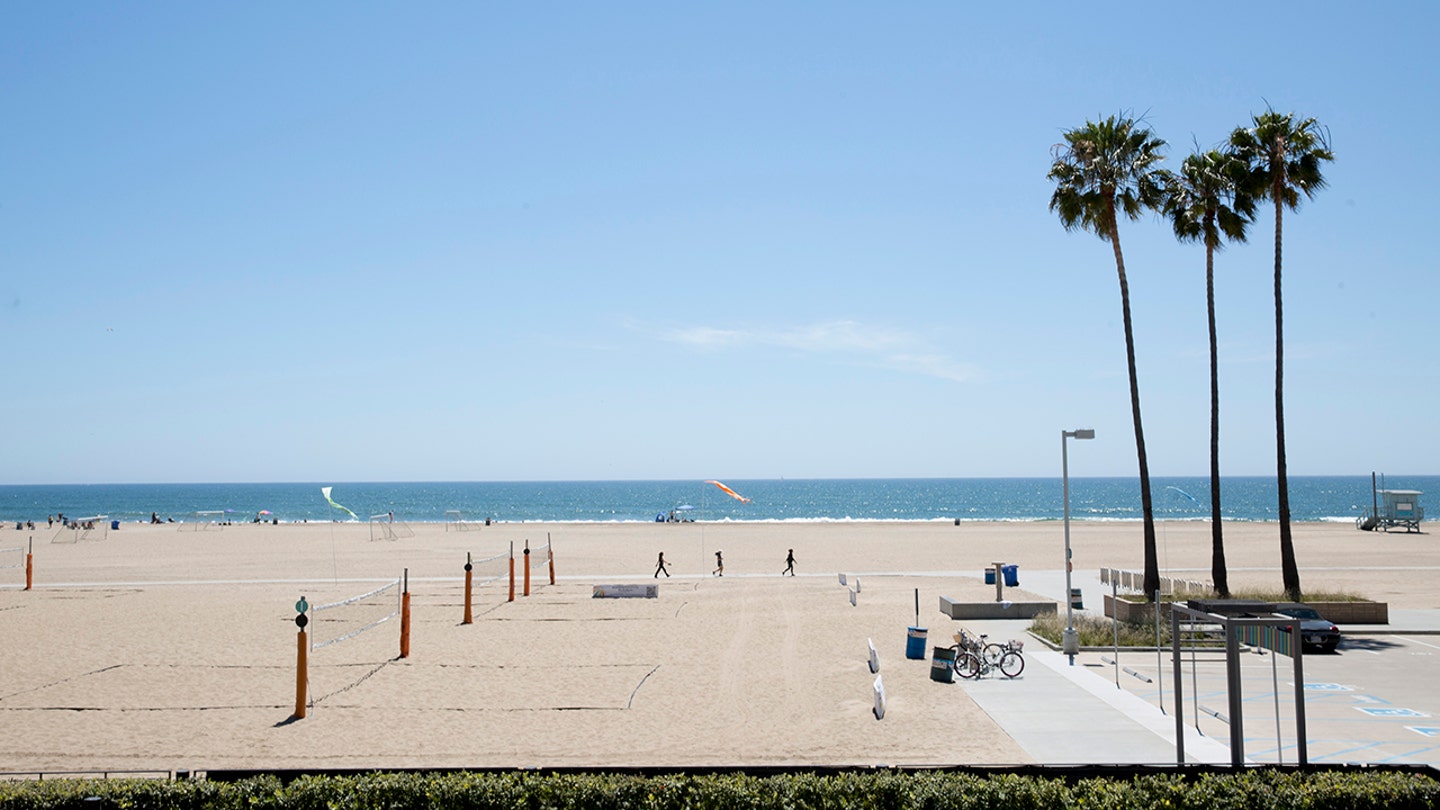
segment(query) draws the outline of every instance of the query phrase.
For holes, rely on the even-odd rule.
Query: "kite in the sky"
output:
[[[1194,503],[1198,505],[1199,503],[1193,496],[1178,487],[1172,486],[1167,486],[1166,489],[1174,491],[1185,497]]]
[[[321,488],[322,493],[330,506],[343,511],[350,515],[353,519],[358,519],[358,516],[352,511],[334,501],[331,496],[332,487],[327,486]]]
[[[742,503],[750,503],[751,499],[740,495],[724,484],[715,480],[708,480],[706,483],[712,484]]]

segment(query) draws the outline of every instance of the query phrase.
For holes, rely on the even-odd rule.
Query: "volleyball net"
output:
[[[508,586],[513,570],[511,563],[514,554],[508,550],[483,559],[471,561],[473,586],[478,588],[497,582]]]
[[[226,514],[224,510],[203,510],[192,512],[188,520],[181,523],[179,527],[181,531],[197,531],[221,530],[226,522]]]
[[[370,537],[371,541],[382,540],[394,541],[403,538],[409,538],[414,536],[414,532],[408,524],[396,520],[392,512],[369,516]]]
[[[554,579],[554,561],[552,544],[548,534],[546,542],[542,545],[529,549],[528,567],[525,573],[525,591],[528,596],[532,581],[536,587],[555,584]]]
[[[400,616],[402,601],[402,580],[398,578],[369,592],[338,601],[311,607],[310,650],[317,650],[358,638]]]
[[[27,551],[24,546],[9,548],[0,548],[0,571],[7,571],[13,569],[25,569]],[[9,580],[11,575],[7,573],[2,575],[4,580]]]
[[[466,520],[461,510],[446,510],[445,530],[448,532],[453,531],[466,531],[479,530],[485,523],[479,520]]]
[[[73,543],[81,541],[102,540],[107,537],[111,522],[107,515],[97,515],[72,519],[68,518],[62,528],[52,539],[51,543]]]

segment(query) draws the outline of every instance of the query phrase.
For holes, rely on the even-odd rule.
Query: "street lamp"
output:
[[[1062,431],[1062,477],[1064,509],[1065,591],[1064,597],[1066,602],[1066,627],[1062,635],[1062,652],[1069,657],[1070,666],[1074,665],[1074,657],[1079,653],[1078,635],[1073,626],[1073,611],[1070,532],[1069,525],[1068,449],[1067,438],[1088,440],[1094,438],[1096,432],[1092,429],[1078,429],[1073,431]]]

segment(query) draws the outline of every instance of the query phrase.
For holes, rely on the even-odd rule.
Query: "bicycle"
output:
[[[987,642],[987,636],[983,633],[977,638],[970,637],[963,629],[953,636],[957,642],[952,648],[955,654],[952,666],[956,674],[963,678],[975,679],[997,669],[1008,678],[1018,677],[1024,669],[1023,642],[1012,640],[1003,644]]]
[[[957,644],[952,647],[956,650],[957,656],[961,652],[967,651],[985,660],[992,665],[997,665],[1009,646],[1000,644],[988,642],[988,634],[981,634],[977,637],[970,636],[965,629],[961,628],[959,633],[954,635]],[[1018,645],[1020,643],[1013,641],[1009,643]],[[1020,649],[1017,645],[1014,650],[1018,651]]]

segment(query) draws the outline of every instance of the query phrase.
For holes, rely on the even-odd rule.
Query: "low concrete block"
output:
[[[954,619],[1031,619],[1043,613],[1058,611],[1055,602],[1013,602],[1009,601],[993,602],[961,602],[942,595],[939,599],[940,612]]]

